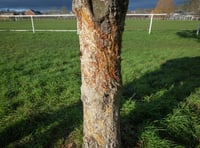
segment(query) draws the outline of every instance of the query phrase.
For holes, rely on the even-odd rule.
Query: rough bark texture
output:
[[[84,113],[84,128],[83,147],[88,148],[115,148],[120,147],[120,137],[119,112],[120,100],[121,78],[121,62],[120,55],[122,36],[125,17],[128,5],[128,0],[73,0],[73,10],[77,16],[80,45],[80,49],[81,71],[82,75],[81,98],[83,103]]]

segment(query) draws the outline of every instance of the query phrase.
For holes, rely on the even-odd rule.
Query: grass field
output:
[[[172,147],[183,148],[196,148],[200,147],[200,36],[196,36],[194,30],[198,27],[198,22],[188,21],[155,21],[153,31],[151,35],[147,35],[148,21],[139,21],[127,20],[126,27],[123,38],[122,61],[123,92],[121,102],[121,124],[122,144],[124,148],[142,147],[149,148],[168,148]],[[78,37],[76,33],[70,32],[47,32],[43,33],[37,32],[34,34],[30,32],[0,32],[0,147],[63,147],[73,143],[74,147],[80,147],[82,140],[82,105],[80,99],[80,72],[79,49]],[[0,29],[8,27],[9,22],[0,23]],[[76,22],[71,20],[69,28],[75,28]],[[42,22],[41,26],[48,26],[49,22]]]

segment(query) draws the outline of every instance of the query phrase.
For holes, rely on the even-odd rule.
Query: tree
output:
[[[56,7],[52,7],[49,11],[48,13],[51,14],[55,14],[59,13],[58,9]]]
[[[194,12],[198,14],[200,13],[200,0],[186,0],[185,5],[187,10]]]
[[[122,84],[121,75],[121,60],[120,56],[121,50],[122,35],[124,28],[124,23],[128,5],[128,0],[73,0],[73,10],[77,16],[79,35],[80,49],[81,71],[82,82],[81,89],[81,99],[83,103],[84,120],[83,131],[84,135],[83,140],[83,146],[88,148],[89,147],[93,148],[100,147],[115,148],[120,147],[120,125],[119,120],[120,116],[119,112],[121,88]]]
[[[70,12],[68,11],[67,7],[63,6],[62,8],[61,6],[61,12],[62,14],[66,14]]]
[[[174,2],[173,0],[158,0],[155,10],[156,13],[169,13],[173,12],[175,7]]]

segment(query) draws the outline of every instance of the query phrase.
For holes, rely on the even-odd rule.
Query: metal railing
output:
[[[37,29],[35,26],[35,24],[34,19],[37,18],[53,18],[57,17],[70,18],[75,18],[75,15],[73,14],[59,14],[57,15],[0,15],[0,19],[5,18],[12,19],[12,18],[16,19],[21,18],[30,18],[31,22],[31,26],[32,26],[31,30],[29,29],[12,29],[6,30],[0,29],[0,31],[18,31],[16,32],[25,31],[32,31],[33,33],[38,32],[50,31],[53,32],[77,32],[77,30],[69,30],[65,29],[67,30],[51,29]],[[151,34],[152,30],[154,16],[164,16],[164,17],[168,15],[166,14],[128,14],[125,16],[130,17],[139,17],[143,16],[144,17],[148,17],[149,21],[150,20],[149,24],[148,33]]]

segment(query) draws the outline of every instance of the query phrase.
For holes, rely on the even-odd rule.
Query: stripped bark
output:
[[[82,79],[81,94],[81,98],[83,103],[84,113],[84,128],[83,147],[88,148],[94,148],[98,147],[107,148],[115,148],[120,147],[120,129],[119,120],[120,92],[122,83],[121,76],[121,60],[120,56],[121,50],[122,35],[124,28],[124,22],[129,0],[73,0],[73,10],[77,16],[79,36],[80,48],[81,72]]]

